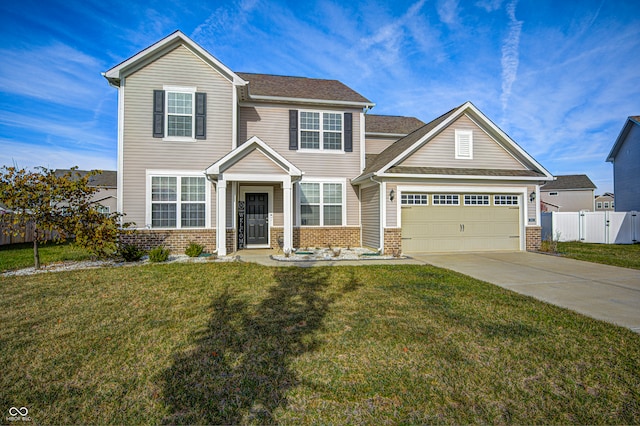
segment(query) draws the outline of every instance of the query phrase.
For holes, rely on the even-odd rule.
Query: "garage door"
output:
[[[520,250],[520,204],[518,195],[466,194],[402,194],[401,205],[402,246],[403,252],[440,252],[463,251]]]

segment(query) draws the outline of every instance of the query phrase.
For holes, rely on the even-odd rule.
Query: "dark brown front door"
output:
[[[267,245],[269,242],[268,234],[269,230],[268,221],[268,194],[264,193],[246,193],[246,241],[248,245]]]

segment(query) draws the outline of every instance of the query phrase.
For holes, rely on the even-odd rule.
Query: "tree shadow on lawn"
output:
[[[274,423],[274,411],[279,407],[286,407],[286,394],[289,389],[299,384],[299,379],[290,367],[291,362],[297,357],[318,347],[321,343],[315,335],[332,304],[343,295],[358,288],[360,284],[353,276],[337,291],[329,291],[331,272],[330,268],[280,268],[274,270],[275,285],[270,288],[267,296],[257,306],[233,296],[233,284],[228,284],[223,294],[213,300],[211,307],[213,312],[207,328],[197,340],[195,349],[175,356],[173,364],[163,375],[165,401],[173,413],[162,420],[166,423],[211,424]]]

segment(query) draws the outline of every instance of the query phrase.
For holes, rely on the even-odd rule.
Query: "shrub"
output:
[[[201,245],[191,241],[185,251],[185,254],[190,257],[198,257],[203,252],[204,248],[205,247]]]
[[[132,262],[140,260],[143,255],[144,257],[145,251],[133,244],[125,244],[118,247],[117,255],[122,258],[127,262]]]
[[[169,250],[163,246],[159,246],[154,248],[149,252],[149,261],[152,262],[163,262],[169,259]]]

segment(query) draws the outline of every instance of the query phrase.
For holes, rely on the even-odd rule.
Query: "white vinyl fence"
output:
[[[630,212],[621,212],[606,211],[602,212],[554,212],[542,213],[542,238],[560,241],[579,241],[591,243],[616,244],[632,244],[640,241],[640,214],[634,211]]]

